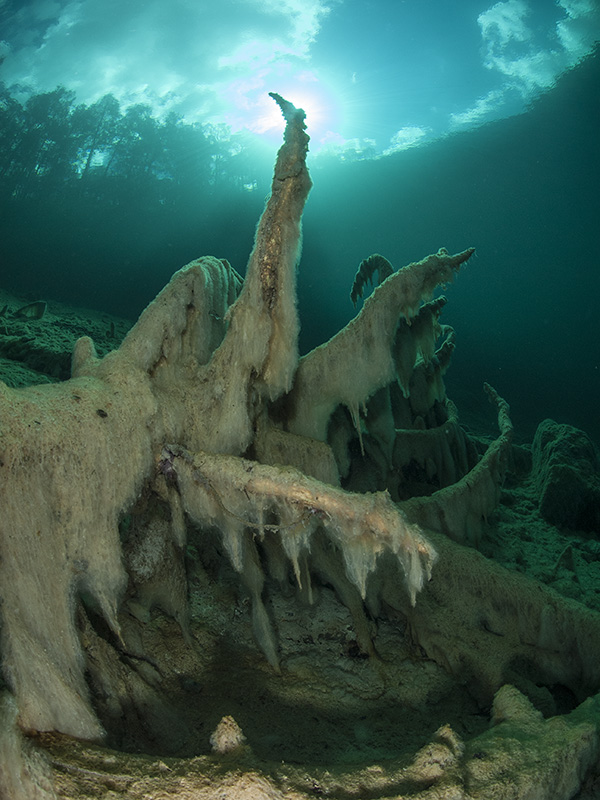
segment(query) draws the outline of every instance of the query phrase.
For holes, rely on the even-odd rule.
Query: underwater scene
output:
[[[241,799],[594,800],[600,797],[600,357],[594,300],[600,208],[600,5],[594,0],[397,0],[196,0],[0,0],[0,800]]]

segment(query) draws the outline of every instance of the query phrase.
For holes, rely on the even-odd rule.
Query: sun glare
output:
[[[290,101],[298,108],[302,108],[306,114],[306,122],[312,145],[312,149],[317,149],[317,145],[326,139],[330,133],[338,128],[340,120],[339,108],[334,93],[315,78],[309,83],[300,79],[285,81],[271,89]],[[252,129],[255,133],[279,140],[285,123],[279,107],[266,95],[258,101],[259,115],[252,125]]]

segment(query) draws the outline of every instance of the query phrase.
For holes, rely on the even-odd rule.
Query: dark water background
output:
[[[397,268],[446,246],[452,253],[474,245],[478,253],[445,292],[450,299],[441,319],[457,330],[457,348],[446,381],[450,396],[467,399],[477,396],[485,379],[510,401],[519,439],[530,439],[538,422],[547,417],[577,425],[600,442],[600,350],[597,321],[600,215],[600,59],[597,52],[565,76],[525,114],[379,160],[348,163],[325,161],[311,165],[314,186],[304,216],[304,243],[299,275],[302,352],[328,339],[355,314],[348,294],[359,261],[375,251],[384,254]],[[123,185],[118,201],[91,201],[86,193],[64,195],[53,186],[23,198],[1,195],[2,233],[0,286],[36,299],[55,299],[135,318],[178,268],[201,254],[227,258],[243,273],[268,187],[275,153],[258,148],[253,157],[254,192],[227,183],[208,197],[195,192],[191,167],[189,185],[181,182],[160,202],[150,203],[142,183]],[[194,158],[182,148],[182,160]]]
[[[348,296],[354,266],[370,252],[381,252],[398,267],[445,246],[452,253],[474,245],[478,253],[445,292],[449,299],[442,320],[456,327],[457,346],[446,381],[450,396],[459,384],[469,392],[478,392],[485,379],[510,401],[518,435],[529,437],[540,419],[549,416],[581,427],[600,441],[600,344],[596,303],[600,276],[600,59],[596,56],[562,78],[557,87],[536,103],[529,113],[501,121],[381,161],[344,165],[315,176],[315,186],[304,218],[305,239],[300,299],[304,322],[303,343],[307,348],[332,334],[346,321],[352,309]]]

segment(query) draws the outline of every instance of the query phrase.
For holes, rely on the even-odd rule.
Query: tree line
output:
[[[25,297],[61,300],[134,318],[177,269],[199,255],[212,254],[228,258],[242,272],[252,245],[254,231],[272,176],[273,149],[249,134],[231,134],[226,125],[188,123],[173,114],[157,119],[149,105],[123,106],[110,94],[87,106],[76,102],[74,93],[62,87],[32,96],[22,103],[0,83],[0,225],[2,232],[0,282],[3,288]]]
[[[143,192],[162,204],[172,202],[176,194],[194,187],[194,194],[213,195],[225,190],[253,188],[256,184],[257,143],[248,135],[230,133],[226,126],[185,122],[173,112],[162,119],[156,119],[149,105],[139,104],[122,109],[117,99],[110,93],[90,105],[76,104],[74,92],[58,86],[54,91],[32,95],[23,105],[0,83],[0,193],[6,198],[25,199],[74,192],[118,204],[125,201],[128,195]]]

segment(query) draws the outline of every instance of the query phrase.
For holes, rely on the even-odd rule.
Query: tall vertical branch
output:
[[[214,358],[214,374],[217,379],[222,364],[235,364],[238,380],[246,386],[245,396],[258,395],[274,399],[290,389],[298,362],[298,345],[299,323],[296,305],[296,269],[301,247],[301,217],[312,184],[306,165],[309,137],[306,132],[305,113],[277,94],[272,93],[286,120],[284,143],[278,151],[270,196],[259,222],[242,292],[228,314],[230,325],[225,338]],[[227,369],[227,380],[231,381],[231,371]]]

